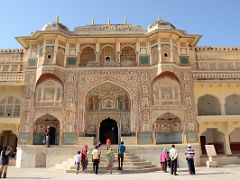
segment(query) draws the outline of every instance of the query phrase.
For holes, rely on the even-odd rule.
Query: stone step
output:
[[[151,163],[147,161],[140,159],[134,161],[130,160],[126,160],[125,158],[124,163],[124,165],[127,166],[140,166],[151,165]],[[74,164],[74,159],[70,160],[72,161],[65,161],[60,164],[56,164],[55,167],[58,169],[64,169],[68,168],[66,169],[71,168],[72,170],[73,166],[75,169]],[[105,166],[107,165],[107,161],[102,159],[101,161],[101,165],[102,163],[104,167]],[[92,161],[89,161],[89,166],[92,166]],[[117,163],[117,162],[118,161],[114,162]]]
[[[161,170],[158,168],[160,167],[158,167],[154,166],[156,167],[152,167],[137,169],[131,169],[126,167],[126,168],[123,169],[125,170],[117,170],[115,167],[113,170],[113,174],[119,174],[136,173],[145,173],[157,171]],[[99,174],[102,174],[109,173],[109,172],[106,167],[99,167]],[[89,167],[88,169],[83,172],[84,171],[79,171],[79,173],[89,173],[94,174],[93,169]],[[65,173],[75,173],[77,172],[76,169],[70,169],[65,171],[67,172]]]
[[[130,153],[125,153],[124,158],[124,171],[121,171],[117,169],[118,164],[117,159],[117,153],[115,153],[115,157],[116,161],[114,164],[113,173],[143,173],[157,171],[161,170],[158,167],[147,161],[141,158],[140,157]],[[74,158],[70,158],[66,160],[59,164],[56,164],[54,168],[56,169],[63,170],[68,173],[76,173],[76,165],[74,165]],[[103,150],[101,156],[101,161],[99,165],[99,173],[109,173],[107,169],[107,159],[106,155],[107,149],[104,153]],[[88,157],[89,161],[88,168],[87,170],[82,173],[93,173],[92,168],[91,154],[89,152]],[[80,171],[81,173],[83,172],[81,171]]]
[[[125,164],[124,162],[124,167],[127,169],[135,169],[148,168],[155,167],[157,166],[150,164],[152,163],[148,164],[143,164],[135,166],[136,165],[129,164]],[[107,164],[104,164],[100,163],[99,166],[102,167],[107,167]],[[73,165],[69,168],[72,169],[76,169],[76,167],[77,166]],[[90,168],[94,166],[92,164],[88,164],[89,169]],[[116,163],[113,165],[116,166],[115,168],[119,165]]]

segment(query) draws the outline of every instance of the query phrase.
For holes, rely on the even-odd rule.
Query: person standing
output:
[[[170,170],[171,168],[171,160],[169,156],[169,151],[167,151],[167,159],[168,157],[167,163]]]
[[[114,145],[115,143],[115,132],[114,134],[115,130],[114,127],[112,127],[109,133],[110,137],[111,140]]]
[[[7,146],[3,147],[3,149],[0,156],[1,158],[1,162],[2,160],[0,167],[0,179],[1,177],[6,178],[7,176],[7,172],[9,161],[9,155],[11,151],[11,147],[5,147]]]
[[[168,160],[166,148],[163,148],[162,152],[161,152],[160,156],[161,170],[165,172],[167,172],[167,164]]]
[[[115,160],[115,156],[113,151],[110,147],[106,155],[107,159],[107,167],[110,172],[110,174],[112,174],[113,166]]]
[[[98,170],[100,161],[100,152],[97,145],[96,147],[95,145],[95,148],[92,152],[92,157],[93,167],[93,171],[96,173],[94,174],[98,174]]]
[[[86,168],[87,170],[88,160],[88,156],[87,155],[88,151],[88,147],[89,146],[85,145],[84,146],[81,153],[81,161],[82,169],[84,172]]]
[[[173,143],[172,147],[169,152],[169,156],[171,160],[171,174],[177,175],[177,163],[178,153],[176,149],[175,150],[175,146]]]
[[[76,171],[77,175],[79,173],[81,158],[81,154],[79,150],[75,156],[75,161],[77,172]]]
[[[124,158],[124,154],[126,150],[126,148],[123,141],[122,141],[118,148],[118,168],[119,170],[123,170],[123,164]]]
[[[195,174],[195,170],[194,159],[195,152],[194,154],[194,149],[192,149],[191,145],[188,145],[188,147],[185,152],[187,163],[188,161],[189,174],[193,174],[191,175]]]
[[[109,137],[106,141],[107,151],[110,147],[111,143],[111,139]]]
[[[50,127],[48,126],[46,131],[45,134],[45,144],[47,148],[50,147]]]

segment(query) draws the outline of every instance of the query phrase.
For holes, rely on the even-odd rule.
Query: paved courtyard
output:
[[[222,180],[235,180],[240,179],[240,165],[227,165],[229,166],[224,166],[216,168],[211,168],[209,169],[205,167],[196,167],[196,175],[189,175],[186,169],[182,169],[180,168],[178,172],[178,176],[173,176],[168,173],[158,172],[149,173],[141,174],[98,174],[99,175],[91,174],[74,174],[61,172],[43,168],[27,168],[21,169],[14,167],[9,167],[8,179],[31,180],[45,179],[48,180],[60,180],[67,179],[71,180],[80,179],[88,180],[93,179],[97,180],[98,179],[102,180],[115,179],[120,179],[133,180],[131,179],[143,180],[150,179],[148,180],[163,179],[161,178],[168,179],[173,179],[186,180],[191,179],[198,180],[196,179],[203,180],[215,179]]]

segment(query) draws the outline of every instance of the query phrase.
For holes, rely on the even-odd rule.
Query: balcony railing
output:
[[[9,82],[22,81],[23,83],[25,75],[24,73],[0,73],[0,82]]]

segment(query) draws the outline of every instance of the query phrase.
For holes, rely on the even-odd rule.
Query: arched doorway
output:
[[[2,147],[7,146],[11,146],[13,151],[12,150],[12,154],[14,152],[16,152],[17,143],[18,139],[16,135],[10,130],[4,130],[0,135],[0,152],[2,149]]]
[[[48,127],[49,129],[50,141],[50,145],[58,145],[59,143],[59,137],[60,131],[59,133],[60,125],[59,120],[53,116],[49,114],[47,114],[41,117],[35,122],[34,129],[35,130],[33,135],[34,137],[34,144],[36,145],[40,145],[44,144],[44,136],[47,129]]]
[[[125,89],[120,86],[114,84],[110,82],[106,82],[90,89],[85,97],[85,109],[84,116],[85,136],[96,137],[96,140],[105,143],[104,135],[101,134],[105,132],[101,129],[108,127],[110,130],[110,126],[114,126],[114,133],[118,135],[113,139],[115,144],[119,142],[120,136],[130,135],[131,133],[130,110],[131,112],[131,100],[129,92]],[[105,123],[106,118],[112,120],[116,120],[119,122],[118,127],[114,122],[108,126],[106,121]]]
[[[200,135],[200,139],[202,154],[206,154],[205,147],[205,145],[214,145],[217,154],[224,154],[224,134],[221,132],[216,128],[207,128],[206,131],[205,131]]]
[[[235,128],[233,132],[232,132],[229,137],[231,152],[232,150],[232,154],[240,154],[240,128]]]
[[[99,134],[99,139],[104,145],[106,142],[107,138],[110,138],[113,145],[114,144],[118,144],[118,129],[117,122],[110,118],[108,118],[104,120],[100,123]]]

